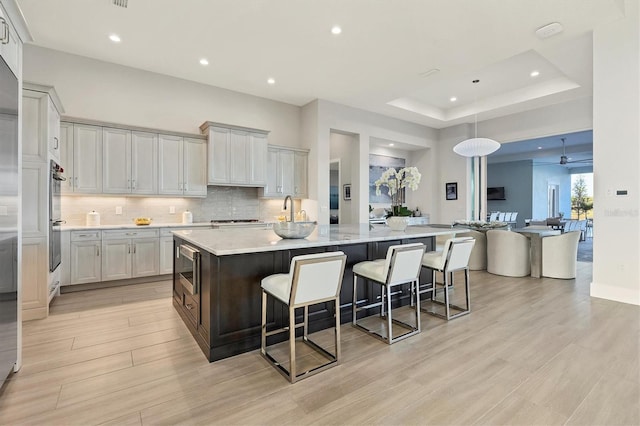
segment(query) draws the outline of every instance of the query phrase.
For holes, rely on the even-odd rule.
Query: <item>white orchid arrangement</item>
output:
[[[381,195],[381,191],[380,187],[384,185],[388,187],[388,193],[392,200],[396,198],[395,196],[401,188],[407,188],[407,187],[414,191],[417,189],[421,179],[421,175],[416,167],[405,167],[398,171],[394,168],[390,168],[385,171],[378,180],[375,181],[376,189],[376,195]]]

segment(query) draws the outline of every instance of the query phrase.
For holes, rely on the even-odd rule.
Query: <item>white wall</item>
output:
[[[431,215],[431,223],[445,223],[449,224],[458,219],[471,219],[471,211],[472,195],[470,191],[471,176],[470,171],[471,160],[453,152],[453,147],[460,142],[471,137],[473,128],[468,124],[464,124],[439,130],[439,137],[437,153],[437,197],[437,203],[440,207],[436,215]],[[450,182],[457,182],[458,188],[458,200],[446,200],[445,185]],[[489,136],[482,134],[483,138]]]
[[[532,186],[533,194],[531,218],[538,219],[546,219],[548,215],[548,185],[559,185],[559,212],[563,212],[565,218],[571,218],[571,177],[570,170],[564,167],[557,165],[549,165],[547,166],[533,166],[533,182]]]
[[[339,189],[340,193],[339,198],[339,223],[344,224],[355,224],[359,223],[357,206],[359,201],[354,193],[351,200],[344,200],[343,193],[343,185],[348,184],[352,184],[352,190],[353,188],[352,180],[357,179],[359,167],[355,162],[357,158],[358,144],[359,146],[358,138],[354,135],[350,135],[333,132],[330,133],[330,156],[331,160],[340,159],[340,169],[339,173],[340,185]]]
[[[317,173],[309,175],[309,186],[310,198],[315,198],[318,203],[318,221],[322,224],[329,223],[329,181],[330,143],[331,132],[336,131],[358,135],[358,147],[354,163],[359,165],[358,176],[352,176],[352,196],[358,198],[357,215],[359,223],[368,222],[368,197],[360,196],[364,191],[368,191],[368,177],[369,145],[371,137],[404,143],[424,148],[434,148],[437,143],[437,131],[427,127],[322,100],[317,100],[303,107],[303,115],[302,133],[305,143],[312,142],[311,148],[317,168]],[[428,170],[420,170],[423,174],[423,182],[430,182],[437,178],[436,170],[433,168]],[[425,198],[431,197],[428,193]]]
[[[640,199],[640,174],[638,166],[640,159],[640,9],[637,0],[626,0],[626,18],[597,29],[594,33],[594,167],[594,252],[593,281],[590,288],[592,296],[640,305],[640,225],[639,221]],[[628,190],[627,196],[615,196],[616,190]]]
[[[589,97],[571,101],[484,121],[478,123],[478,135],[496,140],[501,143],[505,143],[561,134],[593,129],[593,100]]]
[[[62,102],[68,116],[123,124],[199,134],[199,127],[205,120],[269,130],[269,143],[295,147],[300,145],[300,107],[158,74],[30,45],[24,45],[24,81],[54,86]]]

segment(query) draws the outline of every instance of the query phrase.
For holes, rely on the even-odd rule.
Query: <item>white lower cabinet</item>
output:
[[[160,238],[160,274],[173,274],[173,260],[174,256],[173,243],[173,236],[164,236]]]
[[[49,264],[47,244],[46,238],[23,238],[22,245],[22,300],[23,320],[41,319],[47,317],[48,313],[48,278]]]
[[[123,279],[159,275],[159,233],[157,229],[149,230],[115,230],[102,232],[102,281]]]
[[[61,238],[62,250],[61,255],[62,259],[59,278],[61,286],[164,275],[173,273],[173,258],[175,254],[173,247],[173,231],[198,228],[199,227],[179,227],[144,229],[93,230],[81,231],[62,231]],[[42,267],[47,268],[48,262]]]
[[[83,231],[74,231],[71,233],[70,254],[70,263],[71,275],[70,284],[81,284],[101,281],[101,270],[102,266],[101,257],[101,248],[100,231],[85,232]]]

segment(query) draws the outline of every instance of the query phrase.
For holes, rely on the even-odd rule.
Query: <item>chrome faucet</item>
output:
[[[290,214],[290,222],[294,222],[294,209],[293,200],[291,196],[289,195],[287,195],[284,200],[283,210],[287,211],[287,200],[290,200],[291,207]]]

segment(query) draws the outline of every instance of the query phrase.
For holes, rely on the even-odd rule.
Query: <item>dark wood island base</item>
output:
[[[413,242],[424,242],[427,251],[434,250],[434,236],[412,238],[405,235],[398,239],[347,244],[342,244],[228,255],[215,255],[191,241],[186,241],[177,234],[174,238],[174,248],[186,244],[198,248],[201,252],[199,288],[195,294],[190,294],[180,280],[180,266],[174,258],[173,304],[207,358],[211,362],[260,348],[261,304],[261,279],[273,273],[288,273],[291,260],[294,256],[306,254],[341,250],[348,256],[341,291],[341,323],[350,322],[353,285],[352,266],[361,261],[385,258],[388,246]],[[309,328],[311,332],[331,327],[334,314],[333,304],[320,304],[309,310]],[[279,328],[288,323],[287,307],[271,298],[268,307],[269,328]],[[380,297],[379,287],[369,284],[358,287],[358,301],[367,304],[372,300]],[[394,306],[409,304],[410,297],[408,284],[394,300]],[[431,274],[423,270],[420,284],[431,284]],[[282,341],[287,337],[281,336]]]

